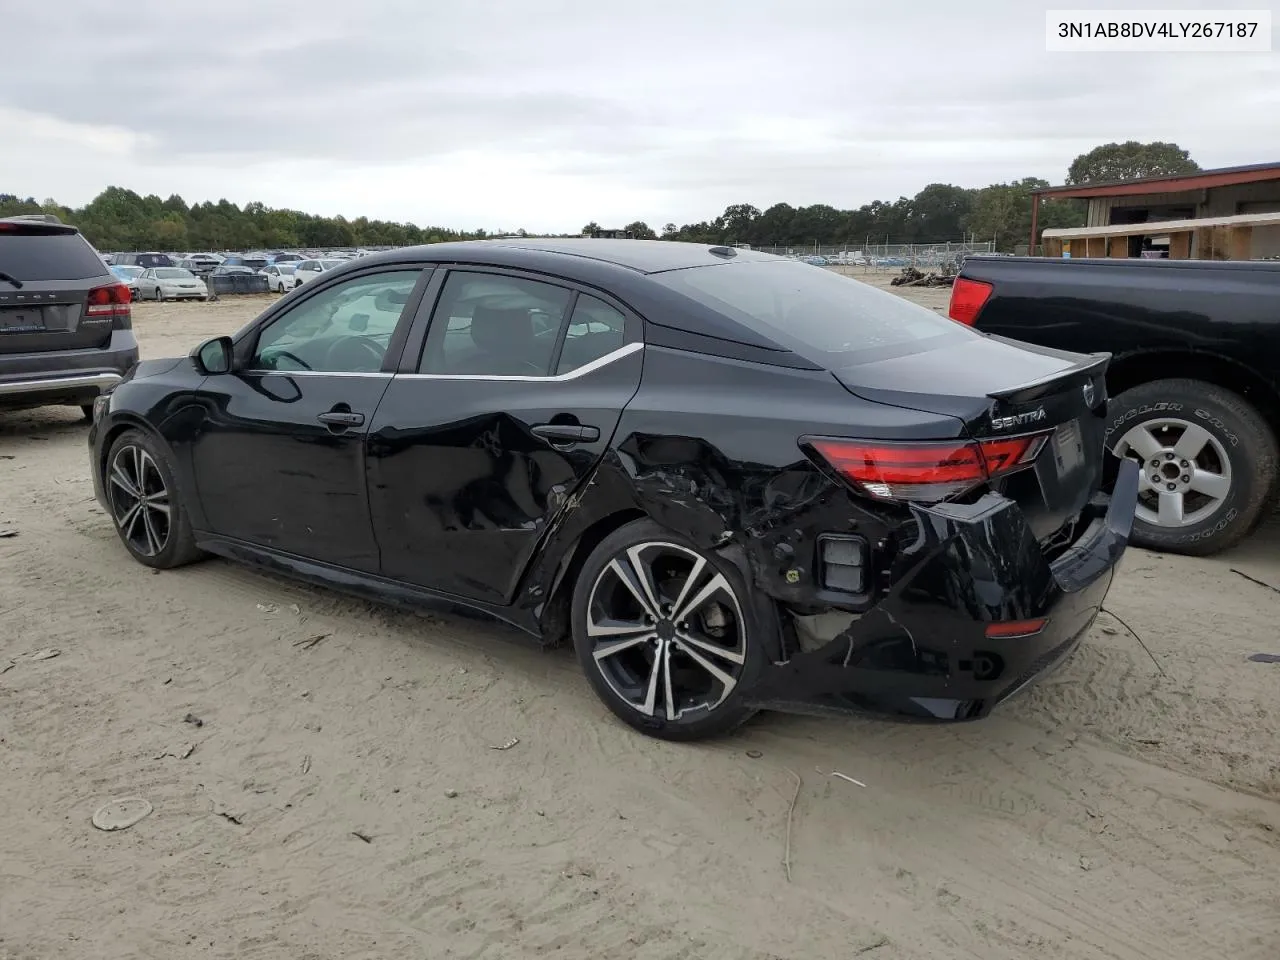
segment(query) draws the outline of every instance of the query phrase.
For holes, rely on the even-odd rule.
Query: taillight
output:
[[[991,283],[959,277],[953,283],[948,313],[950,318],[963,324],[972,326],[991,295],[993,288]]]
[[[985,631],[986,637],[993,639],[1012,639],[1032,636],[1043,631],[1048,622],[1048,618],[1038,618],[1033,619],[1014,621],[998,621],[987,624]]]
[[[89,291],[84,315],[94,317],[131,318],[131,294],[128,286],[123,283],[115,283],[94,288]]]
[[[936,503],[961,494],[983,483],[1022,468],[1032,463],[1042,450],[1048,435],[1039,434],[976,442],[952,441],[942,442],[896,443],[839,439],[810,439],[807,444],[844,478],[860,490],[878,499]]]

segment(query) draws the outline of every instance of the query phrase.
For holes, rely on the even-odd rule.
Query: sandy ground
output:
[[[0,415],[0,527],[18,534],[0,541],[0,671],[0,736],[0,959],[27,958],[647,958],[948,960],[954,958],[1275,959],[1280,953],[1280,666],[1248,661],[1253,652],[1280,653],[1280,594],[1232,571],[1280,586],[1280,528],[1275,525],[1229,555],[1201,560],[1131,551],[1108,603],[1145,641],[1151,656],[1108,615],[1062,670],[984,722],[951,728],[762,715],[728,741],[683,747],[646,740],[621,726],[592,695],[567,651],[540,653],[500,626],[395,613],[214,561],[160,576],[130,561],[92,497],[79,412],[55,409]],[[145,357],[175,354],[207,336],[232,331],[264,306],[266,299],[183,306],[140,304],[135,315]],[[108,798],[145,796],[155,811],[128,831],[101,833],[89,817]],[[932,307],[945,306],[946,290],[912,294]],[[45,647],[61,651],[49,660],[24,656]]]

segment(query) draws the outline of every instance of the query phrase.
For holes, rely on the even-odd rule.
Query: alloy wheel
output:
[[[107,474],[108,497],[113,517],[121,536],[132,549],[142,556],[156,557],[168,543],[171,527],[171,507],[170,496],[159,468],[151,454],[138,445],[125,445],[116,452]]]
[[[728,579],[698,553],[675,543],[652,541],[630,546],[610,560],[594,581],[588,601],[586,632],[596,667],[615,694],[640,714],[674,722],[711,712],[724,703],[737,686],[746,663],[746,630],[741,605]]]
[[[1147,523],[1163,527],[1183,527],[1202,522],[1219,510],[1232,489],[1232,469],[1230,460],[1221,442],[1202,426],[1175,417],[1144,422],[1133,427],[1123,435],[1115,447],[1115,455],[1129,458],[1141,464],[1139,495],[1136,516]]]

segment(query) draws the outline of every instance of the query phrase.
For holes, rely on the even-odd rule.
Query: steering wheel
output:
[[[312,370],[313,368],[303,360],[292,353],[284,350],[280,350],[275,352],[271,359],[274,365],[277,358],[287,358],[298,364],[304,370]],[[273,369],[279,369],[278,366],[273,366]]]
[[[342,369],[348,366],[355,366],[358,372],[376,372],[381,368],[385,355],[385,347],[369,336],[352,335],[338,338],[331,344],[326,352],[326,366],[335,369]],[[350,364],[339,362],[340,352],[349,347],[358,348],[348,356],[356,362]],[[361,368],[359,359],[355,353],[363,353],[373,364],[366,369]]]

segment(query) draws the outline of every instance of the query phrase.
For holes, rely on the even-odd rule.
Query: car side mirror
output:
[[[208,376],[224,374],[231,372],[234,358],[234,343],[230,337],[224,336],[203,342],[191,352],[190,357],[197,371]]]

